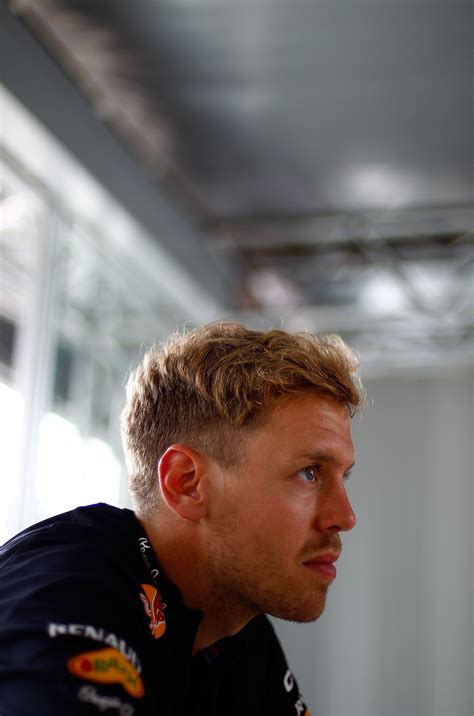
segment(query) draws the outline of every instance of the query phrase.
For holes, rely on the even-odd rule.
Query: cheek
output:
[[[254,544],[278,545],[283,551],[287,544],[289,551],[299,548],[307,541],[312,528],[316,509],[317,495],[309,490],[305,490],[291,481],[282,481],[276,484],[273,477],[260,483],[255,473],[252,477],[252,490],[247,483],[242,482],[232,490],[231,500],[227,503],[229,520],[233,522],[241,538],[251,537]]]
[[[254,502],[250,507],[244,525],[253,532],[254,538],[261,544],[265,543],[270,547],[274,547],[282,553],[294,554],[295,549],[299,550],[306,543],[311,532],[313,506],[306,500],[291,500],[286,496],[275,496],[256,505]]]
[[[287,483],[281,490],[274,495],[266,502],[268,513],[278,515],[280,518],[290,522],[295,525],[308,523],[315,511],[317,503],[317,495],[315,491],[300,489],[298,484],[292,483]]]

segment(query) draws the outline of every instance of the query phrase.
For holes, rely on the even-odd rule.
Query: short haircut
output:
[[[338,335],[316,336],[309,333],[292,334],[281,330],[255,331],[233,322],[217,322],[192,330],[174,334],[163,344],[148,351],[128,382],[126,404],[122,414],[122,438],[129,475],[129,486],[135,509],[145,514],[159,503],[157,468],[159,459],[170,445],[181,442],[210,456],[226,467],[238,462],[244,432],[261,424],[276,401],[286,396],[316,392],[336,399],[347,406],[352,415],[363,402],[363,392],[358,376],[358,362],[355,355]]]

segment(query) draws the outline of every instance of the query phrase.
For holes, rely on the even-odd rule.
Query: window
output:
[[[180,270],[163,251],[156,240],[149,236],[24,108],[4,88],[3,92],[4,162],[0,170],[4,187],[0,196],[3,218],[0,235],[1,274],[0,335],[0,432],[5,445],[0,458],[0,493],[0,542],[27,525],[80,504],[102,501],[127,506],[128,500],[120,440],[119,419],[124,397],[123,382],[130,367],[140,359],[140,350],[195,316],[200,297],[192,287]]]

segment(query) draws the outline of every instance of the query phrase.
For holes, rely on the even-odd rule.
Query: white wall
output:
[[[276,627],[312,713],[321,716],[472,716],[474,712],[474,522],[474,370],[465,369],[430,377],[394,376],[366,382],[370,406],[354,420],[353,430],[358,452],[357,466],[348,488],[359,522],[353,532],[343,536],[344,551],[340,561],[339,574],[330,591],[326,613],[313,625],[299,625],[277,621]]]

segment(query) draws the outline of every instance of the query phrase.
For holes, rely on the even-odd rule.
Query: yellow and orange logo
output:
[[[77,677],[83,679],[94,682],[111,684],[116,683],[121,684],[130,695],[136,698],[143,696],[144,692],[143,682],[140,675],[135,668],[121,652],[114,648],[106,648],[82,653],[70,659],[67,664],[69,671]]]
[[[142,584],[141,587],[144,593],[145,594],[140,594],[146,613],[150,620],[150,629],[151,633],[155,639],[160,638],[164,633],[166,629],[166,624],[164,614],[164,609],[158,589],[148,584]]]

